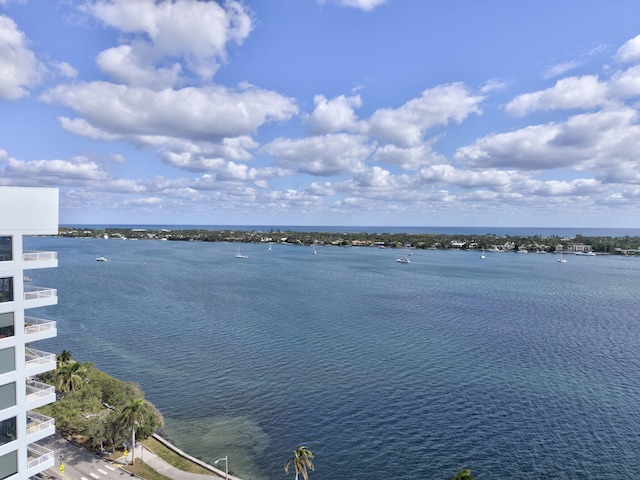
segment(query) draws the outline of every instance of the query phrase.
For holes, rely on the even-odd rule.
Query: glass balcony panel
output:
[[[25,317],[25,335],[33,334],[56,329],[56,321],[48,320],[32,317]]]
[[[34,435],[38,433],[46,430],[55,427],[55,420],[52,418],[35,412],[29,411],[27,414],[27,436]]]
[[[25,348],[25,365],[27,369],[35,367],[40,365],[44,365],[50,363],[56,363],[56,355],[52,353],[42,351],[31,348]]]
[[[53,260],[57,260],[57,252],[35,251],[24,251],[23,254],[23,261],[40,261]]]
[[[55,399],[55,387],[44,383],[29,379],[26,383],[26,397],[27,403],[34,402],[47,397],[52,396],[52,394]]]
[[[54,451],[50,450],[35,443],[31,443],[27,448],[28,456],[28,462],[27,467],[29,470],[38,466],[46,462],[51,460],[55,460],[54,455]]]
[[[24,300],[33,300],[47,298],[52,298],[57,296],[57,289],[38,287],[25,286],[24,291]]]

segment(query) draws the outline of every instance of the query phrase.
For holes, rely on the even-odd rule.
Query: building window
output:
[[[16,386],[15,382],[0,386],[0,411],[14,406],[16,405]]]
[[[0,261],[13,261],[12,254],[12,237],[0,236]]]
[[[15,370],[15,349],[13,347],[0,350],[0,374],[4,374]]]
[[[0,446],[5,444],[16,440],[16,416],[11,418],[7,419],[0,422]]]
[[[0,314],[0,339],[2,338],[11,337],[15,335],[14,321],[14,315],[12,311],[7,313]]]
[[[4,278],[0,278],[0,302],[6,302],[13,301],[13,277],[8,277]]]
[[[0,480],[2,480],[11,476],[17,474],[17,451],[13,451],[1,456],[0,457]]]

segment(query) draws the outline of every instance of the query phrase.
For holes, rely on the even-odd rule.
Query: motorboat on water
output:
[[[107,262],[107,258],[103,257],[98,257],[97,256],[96,261],[103,262]]]
[[[399,263],[406,263],[406,264],[410,263],[410,259],[409,258],[405,256],[405,257],[398,258],[396,261]]]

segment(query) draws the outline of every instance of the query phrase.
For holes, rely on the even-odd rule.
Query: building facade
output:
[[[55,432],[54,419],[36,413],[34,409],[55,401],[55,388],[39,382],[35,377],[39,374],[56,369],[56,355],[39,350],[33,346],[37,341],[57,336],[56,322],[30,316],[27,310],[57,304],[57,293],[55,289],[37,286],[37,281],[32,281],[31,275],[37,276],[37,269],[58,267],[57,252],[26,251],[23,247],[23,237],[38,235],[54,235],[58,233],[58,190],[49,188],[34,188],[0,187],[0,480],[21,480],[29,478],[55,465],[55,452],[38,445],[39,441]]]

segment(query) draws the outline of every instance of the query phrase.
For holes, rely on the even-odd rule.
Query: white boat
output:
[[[241,253],[240,246],[236,254],[236,258],[248,258],[248,256]]]
[[[568,261],[563,257],[563,253],[562,250],[560,253],[560,257],[557,261],[560,263],[565,263]]]
[[[409,258],[405,256],[405,257],[398,258],[396,261],[399,263],[410,263],[410,259]]]
[[[107,262],[107,258],[103,257],[98,257],[97,256],[96,261],[103,262]]]
[[[485,252],[483,247],[480,257],[482,259],[486,258]]]
[[[313,246],[312,254],[314,255],[317,254],[315,246]]]
[[[268,248],[268,251],[271,251],[272,249],[272,245],[270,241]]]
[[[574,255],[581,256],[596,256],[596,253],[591,251],[587,252],[575,252]]]

